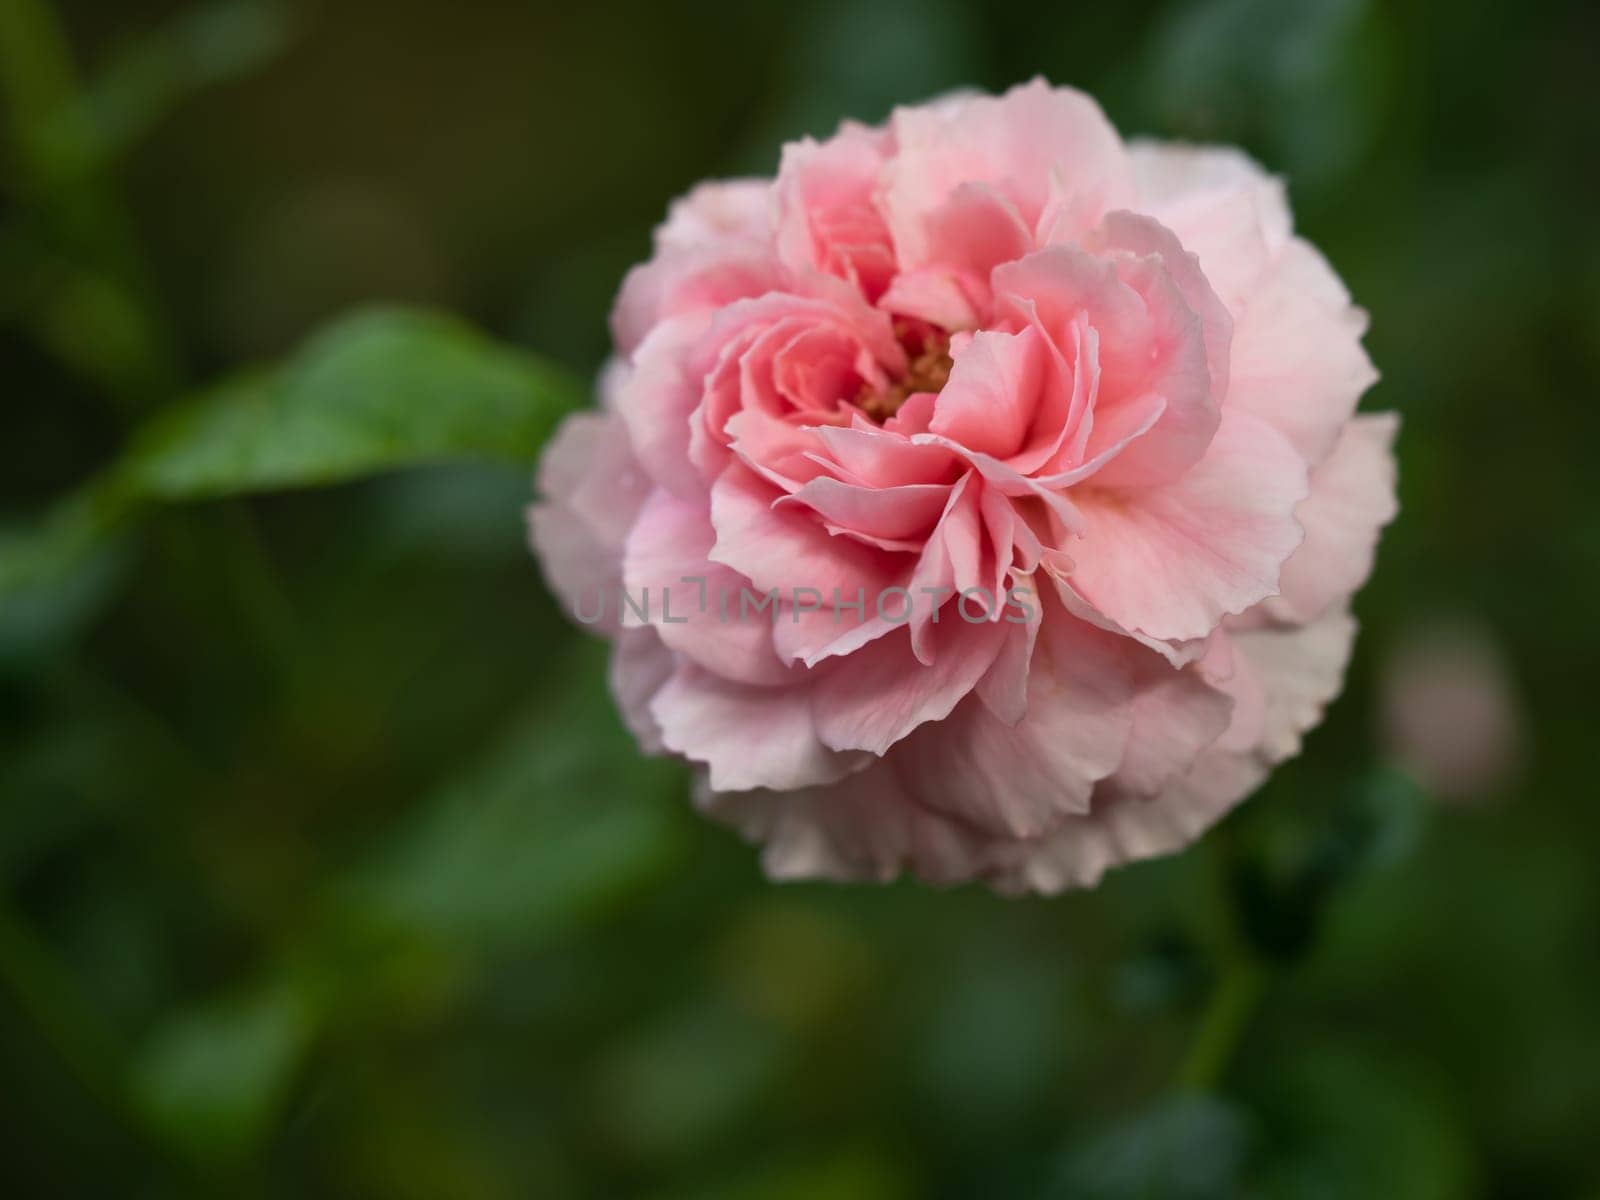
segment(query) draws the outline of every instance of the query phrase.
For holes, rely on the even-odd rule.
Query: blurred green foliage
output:
[[[786,6],[425,4],[418,0],[5,0],[0,5],[5,181],[0,227],[0,348],[5,364],[0,572],[0,1177],[9,1195],[904,1197],[1578,1198],[1600,1194],[1591,1130],[1600,1098],[1600,819],[1591,800],[1600,507],[1586,448],[1600,439],[1600,241],[1593,229],[1600,13],[1576,0],[1435,5],[1416,0],[1202,0],[1071,7],[953,0],[823,0]],[[1387,535],[1347,693],[1305,751],[1197,852],[1120,871],[1090,895],[1009,902],[973,889],[773,887],[735,836],[694,816],[678,768],[638,757],[605,698],[603,651],[561,620],[521,542],[533,451],[604,356],[609,298],[670,198],[704,176],[772,170],[781,140],[965,84],[997,89],[1036,73],[1093,90],[1124,132],[1241,143],[1287,177],[1301,228],[1326,251],[1374,318],[1368,345],[1385,376],[1369,404],[1402,411],[1402,520]],[[1384,707],[1392,648],[1446,618],[1471,620],[1509,664],[1508,703],[1525,725],[1513,762],[1466,808],[1445,806],[1401,763]],[[1242,962],[1262,994],[1255,1015],[1207,1005]]]

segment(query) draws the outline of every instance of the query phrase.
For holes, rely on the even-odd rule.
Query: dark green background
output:
[[[638,761],[603,697],[601,650],[567,629],[521,544],[527,469],[457,464],[276,497],[167,509],[81,572],[41,627],[0,621],[0,1179],[10,1195],[885,1197],[1600,1198],[1600,808],[1594,768],[1600,574],[1600,243],[1595,236],[1600,10],[1588,4],[1278,0],[1052,5],[864,0],[776,5],[425,3],[415,0],[216,5],[62,0],[59,14],[100,123],[124,141],[84,212],[22,183],[19,112],[9,112],[0,283],[0,486],[5,514],[20,520],[109,461],[140,412],[252,360],[275,358],[343,309],[377,299],[437,305],[586,374],[605,354],[607,304],[670,199],[701,177],[772,170],[781,140],[964,84],[998,89],[1037,73],[1094,91],[1122,131],[1241,143],[1289,181],[1299,227],[1325,250],[1373,318],[1367,346],[1385,376],[1365,405],[1402,412],[1402,518],[1386,537],[1346,695],[1308,746],[1207,848],[1271,979],[1216,1097],[1179,1095],[1172,1083],[1216,974],[1216,905],[1205,851],[1117,872],[1095,893],[1010,902],[974,889],[774,887],[736,837],[693,816],[676,769]],[[1524,727],[1517,767],[1470,806],[1446,805],[1394,765],[1380,726],[1379,688],[1396,651],[1436,621],[1473,622],[1503,655]],[[126,282],[140,317],[95,283],[101,269]]]

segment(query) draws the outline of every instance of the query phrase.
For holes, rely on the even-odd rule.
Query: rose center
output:
[[[932,330],[912,330],[896,327],[908,359],[908,366],[904,374],[882,391],[873,391],[864,387],[854,402],[866,415],[881,423],[895,415],[910,395],[923,392],[938,393],[947,383],[952,367],[948,335]]]

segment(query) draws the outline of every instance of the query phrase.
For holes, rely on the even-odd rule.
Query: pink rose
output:
[[[1282,186],[1236,150],[1122,142],[1090,97],[1035,81],[997,98],[965,95],[896,111],[882,129],[847,123],[830,140],[787,145],[776,179],[703,184],[671,208],[650,261],[628,274],[613,313],[618,356],[602,380],[602,410],[572,417],[545,453],[531,532],[551,583],[575,615],[614,636],[613,691],[640,743],[694,763],[700,806],[762,842],[772,876],[886,879],[907,868],[935,883],[981,878],[1008,892],[1092,885],[1109,865],[1175,850],[1218,819],[1291,754],[1338,690],[1355,628],[1348,601],[1370,571],[1378,531],[1393,515],[1393,417],[1352,415],[1376,373],[1359,343],[1366,319],[1317,250],[1293,235]]]

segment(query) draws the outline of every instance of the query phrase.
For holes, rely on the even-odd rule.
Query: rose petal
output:
[[[1121,626],[1164,641],[1206,637],[1226,615],[1241,612],[1277,591],[1281,566],[1303,537],[1292,513],[1308,492],[1305,463],[1282,435],[1260,419],[1228,409],[1205,458],[1176,482],[1130,494],[1079,489],[1086,531],[1073,548],[1072,584],[1087,602]]]

